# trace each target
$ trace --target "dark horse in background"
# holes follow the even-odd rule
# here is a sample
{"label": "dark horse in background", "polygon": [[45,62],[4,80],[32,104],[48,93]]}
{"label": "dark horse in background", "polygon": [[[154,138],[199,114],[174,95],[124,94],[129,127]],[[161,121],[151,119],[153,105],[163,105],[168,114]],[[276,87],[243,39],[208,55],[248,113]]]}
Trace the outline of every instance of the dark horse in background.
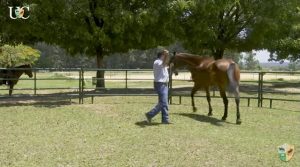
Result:
{"label": "dark horse in background", "polygon": [[18,66],[11,69],[7,68],[9,69],[0,70],[0,87],[1,85],[5,85],[9,86],[9,94],[11,97],[13,90],[14,86],[18,83],[18,81],[21,76],[21,75],[25,73],[27,75],[31,78],[33,77],[32,71],[31,69],[31,65],[23,65],[22,66]]}
{"label": "dark horse in background", "polygon": [[226,120],[228,113],[228,100],[226,94],[226,90],[234,94],[235,98],[236,106],[236,115],[237,117],[236,124],[241,124],[239,108],[240,99],[239,94],[240,69],[236,63],[230,59],[224,59],[214,60],[213,58],[194,55],[189,54],[185,53],[177,53],[179,54],[174,53],[174,56],[170,59],[170,64],[175,75],[178,75],[177,68],[184,67],[188,69],[191,73],[193,82],[194,82],[194,86],[191,92],[193,111],[195,112],[198,110],[195,106],[194,98],[194,94],[200,89],[204,89],[206,91],[206,95],[209,107],[209,111],[208,116],[212,116],[212,112],[210,92],[210,86],[216,86],[219,88],[220,94],[223,99],[224,107],[224,114],[221,120]]}

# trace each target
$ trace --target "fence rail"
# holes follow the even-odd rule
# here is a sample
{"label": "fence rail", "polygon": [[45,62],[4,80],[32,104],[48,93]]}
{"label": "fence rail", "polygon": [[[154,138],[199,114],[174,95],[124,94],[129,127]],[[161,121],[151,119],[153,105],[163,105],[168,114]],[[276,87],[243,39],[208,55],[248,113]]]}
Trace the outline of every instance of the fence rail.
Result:
{"label": "fence rail", "polygon": [[[152,89],[153,78],[151,69],[98,69],[76,68],[59,69],[51,68],[34,68],[30,69],[12,68],[8,70],[31,70],[33,74],[32,78],[21,77],[19,80],[26,82],[31,82],[30,84],[23,87],[16,87],[14,91],[33,91],[31,92],[25,92],[34,96],[52,95],[52,93],[39,93],[42,91],[50,91],[56,90],[60,92],[73,97],[77,95],[79,103],[83,103],[84,98],[98,96],[134,95],[138,96],[149,95],[155,95]],[[248,99],[248,106],[251,99],[257,99],[257,107],[262,107],[264,100],[270,100],[270,107],[272,107],[273,101],[279,100],[288,101],[300,101],[300,100],[291,98],[273,97],[265,96],[268,94],[300,95],[300,86],[295,86],[296,84],[300,85],[300,72],[264,72],[254,71],[256,72],[243,71],[242,73],[241,86],[248,89],[242,91],[244,95],[240,97]],[[172,103],[172,97],[178,96],[181,103],[181,98],[185,96],[189,96],[188,89],[185,91],[179,91],[183,87],[191,87],[191,84],[188,84],[190,80],[190,74],[186,71],[180,71],[185,76],[177,77],[170,76],[170,99]],[[116,87],[112,88],[109,88],[110,91],[104,92],[98,92],[92,90],[109,90],[103,87],[97,88],[92,84],[99,80],[104,80],[102,79],[93,77],[97,71],[106,71],[105,81]],[[0,98],[5,98],[9,97],[2,91],[10,90],[4,87],[0,87]],[[291,84],[295,87],[292,91],[286,90],[280,90],[285,88],[285,84]],[[277,90],[273,89],[269,90],[267,89],[276,84],[282,86]],[[215,94],[216,89],[212,89],[214,97],[219,97]],[[55,76],[43,75],[48,73],[55,74]],[[111,90],[121,91],[123,92],[115,92],[111,94]],[[55,81],[58,86],[52,85],[50,84]],[[66,87],[68,82],[71,82],[70,86]],[[69,75],[59,73],[71,73]],[[5,80],[17,80],[15,78]],[[55,97],[59,94],[53,93]],[[0,68],[0,71],[7,69]],[[0,76],[0,81],[4,79]],[[248,77],[243,78],[243,74]],[[251,96],[246,95],[244,94],[251,94]],[[130,86],[131,83],[135,86]],[[253,87],[250,89],[247,87]],[[61,91],[65,90],[65,92],[61,92]]]}

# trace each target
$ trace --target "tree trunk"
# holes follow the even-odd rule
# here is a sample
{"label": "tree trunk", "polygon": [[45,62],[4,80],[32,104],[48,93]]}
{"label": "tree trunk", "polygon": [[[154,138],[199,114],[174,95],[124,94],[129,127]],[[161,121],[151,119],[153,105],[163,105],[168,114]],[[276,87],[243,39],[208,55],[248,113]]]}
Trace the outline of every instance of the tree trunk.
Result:
{"label": "tree trunk", "polygon": [[214,56],[215,60],[222,59],[224,55],[225,49],[221,48],[220,48],[216,49],[216,51],[214,52]]}
{"label": "tree trunk", "polygon": [[[96,89],[104,89],[105,87],[105,82],[104,78],[105,74],[105,71],[102,71],[98,70],[96,76],[97,80],[96,85]],[[102,48],[101,46],[98,50],[97,48],[96,54],[97,68],[102,69],[104,69],[104,64],[103,60],[104,56],[103,53]]]}

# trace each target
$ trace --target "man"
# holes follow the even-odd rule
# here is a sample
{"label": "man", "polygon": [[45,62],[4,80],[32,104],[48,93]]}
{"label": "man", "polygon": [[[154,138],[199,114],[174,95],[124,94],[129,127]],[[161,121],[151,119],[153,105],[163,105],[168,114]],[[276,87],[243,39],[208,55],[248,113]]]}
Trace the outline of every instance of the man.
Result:
{"label": "man", "polygon": [[159,52],[157,56],[157,58],[154,62],[153,66],[154,78],[154,88],[156,92],[158,95],[158,103],[152,110],[145,114],[147,119],[148,123],[151,123],[151,119],[156,116],[160,111],[162,115],[162,124],[170,124],[169,120],[168,111],[168,85],[169,77],[168,68],[169,52],[168,50],[164,50],[160,52]]}

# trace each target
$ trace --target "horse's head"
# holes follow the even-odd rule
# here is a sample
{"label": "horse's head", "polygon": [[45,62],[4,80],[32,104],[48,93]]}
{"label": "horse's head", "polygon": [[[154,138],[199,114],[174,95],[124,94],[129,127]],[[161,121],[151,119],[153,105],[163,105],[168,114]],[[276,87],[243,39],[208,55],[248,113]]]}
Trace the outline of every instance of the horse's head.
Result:
{"label": "horse's head", "polygon": [[30,64],[28,64],[21,67],[24,68],[25,68],[24,73],[30,77],[31,79],[33,76],[33,74],[31,68],[32,68]]}
{"label": "horse's head", "polygon": [[177,76],[178,74],[178,70],[177,70],[180,66],[179,61],[178,63],[178,58],[176,52],[174,52],[174,54],[171,58],[169,62],[169,67],[170,67],[172,72]]}

